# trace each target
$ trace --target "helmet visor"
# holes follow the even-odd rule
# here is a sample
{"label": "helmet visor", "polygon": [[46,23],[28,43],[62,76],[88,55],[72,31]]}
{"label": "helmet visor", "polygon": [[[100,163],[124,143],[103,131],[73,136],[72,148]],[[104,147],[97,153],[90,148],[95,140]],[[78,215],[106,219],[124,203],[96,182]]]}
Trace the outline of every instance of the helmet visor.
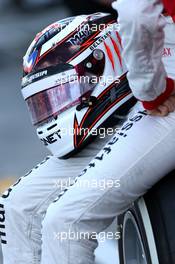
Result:
{"label": "helmet visor", "polygon": [[[27,86],[26,83],[23,87],[23,94],[28,106],[32,121],[34,125],[45,122],[49,117],[55,116],[71,107],[79,104],[82,96],[85,97],[90,94],[98,83],[100,78],[103,74],[105,66],[105,58],[104,54],[100,51],[96,51],[97,55],[101,55],[100,60],[95,58],[93,54],[92,54],[79,64],[75,66],[75,69],[69,69],[66,71],[62,70],[62,75],[65,74],[65,78],[68,78],[68,81],[62,80],[64,81],[55,86],[53,86],[57,77],[50,75],[49,70],[51,68],[45,68],[47,73],[43,78],[41,74],[45,71],[44,69],[43,72],[35,72],[34,77],[30,76],[28,77]],[[34,91],[38,91],[34,95],[29,95],[31,90]],[[43,90],[39,91],[39,85]],[[40,74],[42,79],[40,81]],[[39,77],[36,77],[38,73]]]}
{"label": "helmet visor", "polygon": [[46,120],[50,117],[55,116],[71,107],[79,104],[81,96],[87,94],[85,93],[91,91],[89,85],[82,85],[77,81],[72,81],[74,82],[70,82],[56,86],[40,92],[26,99],[26,102],[28,106],[32,121],[33,124],[36,125]]}
{"label": "helmet visor", "polygon": [[77,104],[81,95],[78,82],[75,82],[71,83],[67,83],[56,86],[47,90],[45,90],[34,95],[30,97],[26,100],[29,110],[30,114],[31,112],[32,123],[35,125],[47,119],[52,116],[56,115],[65,110]]}

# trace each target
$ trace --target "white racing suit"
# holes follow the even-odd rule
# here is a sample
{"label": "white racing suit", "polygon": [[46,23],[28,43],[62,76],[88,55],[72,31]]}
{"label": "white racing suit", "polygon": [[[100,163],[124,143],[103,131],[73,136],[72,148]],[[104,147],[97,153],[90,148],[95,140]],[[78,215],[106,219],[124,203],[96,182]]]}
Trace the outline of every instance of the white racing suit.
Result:
{"label": "white racing suit", "polygon": [[[122,57],[123,57],[128,69],[128,80],[133,93],[137,99],[143,102],[145,108],[149,110],[155,109],[167,99],[171,93],[174,85],[173,81],[168,78],[161,57],[161,55],[164,43],[164,28],[167,23],[166,18],[162,15],[163,7],[162,2],[166,0],[134,0],[130,1],[126,0],[118,0],[113,2],[113,6],[118,12],[119,16],[118,20],[120,27],[120,33],[122,37],[123,52]],[[168,37],[175,44],[174,30],[172,27],[172,32]],[[173,28],[173,21],[171,17],[168,18],[171,22]],[[174,2],[170,0],[165,1]]]}
{"label": "white racing suit", "polygon": [[[175,168],[175,112],[165,117],[155,117],[147,115],[139,101],[121,128],[111,139],[108,135],[103,139],[98,138],[75,156],[66,160],[60,160],[52,156],[48,158],[23,177],[3,195],[0,201],[0,224],[1,236],[4,259],[4,264],[80,264],[94,264],[94,251],[97,246],[96,234],[106,229],[117,215],[125,211],[137,199],[169,172]],[[170,69],[171,77],[175,77],[175,70]],[[78,176],[75,181],[72,179]],[[66,185],[71,185],[68,189]]]}

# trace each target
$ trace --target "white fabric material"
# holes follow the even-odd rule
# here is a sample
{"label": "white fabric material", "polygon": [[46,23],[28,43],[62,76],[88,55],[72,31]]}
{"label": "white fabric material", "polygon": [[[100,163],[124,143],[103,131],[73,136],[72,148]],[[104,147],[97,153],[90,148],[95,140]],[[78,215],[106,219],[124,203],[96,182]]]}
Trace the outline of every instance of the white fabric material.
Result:
{"label": "white fabric material", "polygon": [[[161,14],[163,9],[162,0],[134,0],[130,1],[126,0],[118,0],[113,3],[113,7],[118,11],[119,17],[118,21],[120,25],[120,33],[122,37],[123,53],[123,57],[129,71],[128,76],[129,83],[135,97],[142,101],[152,101],[165,91],[166,87],[166,72],[161,58],[164,42],[164,26],[166,25],[166,21]],[[174,33],[174,28],[172,34]]]}
{"label": "white fabric material", "polygon": [[[175,113],[171,114],[165,118],[154,118],[137,111],[127,122],[120,131],[121,136],[116,135],[89,165],[75,185],[71,187],[59,200],[50,206],[43,222],[42,237],[43,244],[42,247],[42,264],[48,264],[46,263],[56,264],[58,260],[63,264],[94,264],[94,251],[97,246],[97,241],[89,239],[59,239],[60,235],[65,234],[79,234],[86,233],[91,234],[94,232],[98,233],[105,230],[115,217],[117,215],[125,211],[135,200],[141,196],[159,180],[175,167],[175,140],[174,136],[175,130]],[[111,180],[115,182],[120,179],[120,188],[113,187],[102,189],[98,187],[80,188],[84,182],[88,182],[92,183],[95,179],[98,182],[106,181],[106,185]]]}
{"label": "white fabric material", "polygon": [[[63,264],[85,264],[90,264],[94,263],[94,257],[93,252],[97,245],[96,241],[92,240],[68,240],[60,241],[57,234],[63,232],[67,233],[72,232],[78,233],[83,232],[99,232],[105,229],[111,223],[115,216],[126,210],[131,204],[135,200],[142,195],[159,180],[175,167],[175,112],[164,118],[147,116],[139,103],[135,107],[128,120],[110,142],[103,149],[106,140],[99,139],[93,143],[86,149],[73,158],[66,160],[59,160],[55,157],[51,157],[45,162],[33,169],[31,173],[27,176],[22,178],[20,182],[12,188],[11,192],[5,192],[6,198],[1,198],[0,204],[4,206],[5,222],[4,220],[7,244],[2,244],[4,257],[4,264],[24,263],[29,264],[57,264],[59,258],[59,262]],[[82,175],[75,184],[66,191],[55,203],[50,203],[60,194],[60,189],[58,186],[59,180],[76,177],[89,161],[88,169],[83,171]],[[117,183],[111,188],[100,188],[102,182],[107,183],[112,180],[115,184],[120,179],[120,187],[116,189]],[[91,157],[97,154],[101,148],[103,148],[97,157],[90,163]],[[99,184],[98,187],[92,187],[95,180]],[[42,260],[40,260],[41,256],[41,239],[42,241]],[[85,188],[81,186],[86,186],[87,182],[91,183]]]}
{"label": "white fabric material", "polygon": [[166,25],[164,29],[165,35],[165,42],[163,52],[163,62],[167,73],[169,77],[175,80],[175,24],[172,19],[171,17],[167,17],[163,18],[166,20]]}
{"label": "white fabric material", "polygon": [[2,253],[1,240],[0,242],[0,263],[3,264],[3,258]]}
{"label": "white fabric material", "polygon": [[[137,198],[141,196],[159,180],[175,167],[175,112],[166,117],[153,117],[146,115],[140,103],[138,103],[134,108],[125,124],[109,143],[107,143],[110,138],[98,139],[77,155],[67,160],[60,160],[55,157],[51,157],[37,166],[27,175],[19,180],[20,181],[8,190],[0,200],[0,223],[1,239],[7,242],[2,244],[4,259],[4,264],[57,264],[58,262],[62,264],[94,264],[94,259],[93,252],[97,245],[96,241],[92,240],[65,240],[61,242],[57,237],[60,232],[67,232],[71,231],[80,233],[84,231],[90,233],[93,231],[98,233],[103,230],[110,224],[114,217],[127,209]],[[54,203],[51,203],[60,193],[59,181],[68,179],[68,184],[70,183],[69,178],[74,179],[85,167],[89,162],[89,166],[83,172],[81,177],[78,177],[78,181],[71,187]],[[95,187],[92,188],[92,184],[86,188],[80,188],[83,184],[89,182],[106,183],[110,180],[116,182],[120,179],[120,187],[107,188]],[[175,58],[169,55],[166,62],[166,68],[170,74],[174,76],[175,72],[175,68],[168,64],[168,58]],[[98,156],[91,162],[90,161],[96,155]]]}
{"label": "white fabric material", "polygon": [[73,157],[67,160],[60,160],[57,158],[52,156],[48,158],[35,167],[27,176],[22,177],[19,183],[4,193],[5,198],[1,198],[0,203],[4,207],[5,223],[5,229],[0,228],[0,231],[6,232],[6,237],[3,239],[7,240],[7,244],[2,244],[4,259],[5,259],[3,264],[19,264],[40,263],[41,243],[41,223],[48,207],[58,195],[64,187],[59,187],[59,183],[66,184],[66,185],[77,176],[90,161],[101,149],[104,145],[107,139],[102,140],[100,139],[89,146],[80,153]]}

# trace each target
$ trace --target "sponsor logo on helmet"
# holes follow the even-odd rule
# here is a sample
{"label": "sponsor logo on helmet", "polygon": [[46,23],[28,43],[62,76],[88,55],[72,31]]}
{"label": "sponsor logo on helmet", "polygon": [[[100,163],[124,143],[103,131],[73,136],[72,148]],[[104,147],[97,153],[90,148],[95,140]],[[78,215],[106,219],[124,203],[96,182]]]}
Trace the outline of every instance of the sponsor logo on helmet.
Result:
{"label": "sponsor logo on helmet", "polygon": [[49,135],[45,138],[41,138],[41,141],[45,144],[43,145],[47,146],[54,143],[59,139],[61,139],[61,135],[60,134],[61,130],[59,128],[59,130]]}
{"label": "sponsor logo on helmet", "polygon": [[31,71],[36,61],[38,54],[38,50],[36,50],[32,52],[26,61],[24,61],[24,70],[28,72],[32,72]]}
{"label": "sponsor logo on helmet", "polygon": [[39,79],[44,76],[47,76],[48,72],[47,70],[43,70],[45,71],[41,71],[34,74],[30,76],[24,77],[22,80],[22,85],[23,87],[27,85],[28,84],[32,83],[34,80]]}
{"label": "sponsor logo on helmet", "polygon": [[73,45],[80,45],[86,38],[87,40],[87,37],[91,35],[92,31],[87,24],[86,26],[84,26],[82,30],[78,31],[73,37],[68,40],[68,42],[72,44]]}
{"label": "sponsor logo on helmet", "polygon": [[108,32],[104,35],[97,39],[97,41],[93,43],[90,47],[91,50],[93,51],[95,49],[103,42],[110,36],[111,36],[111,31]]}

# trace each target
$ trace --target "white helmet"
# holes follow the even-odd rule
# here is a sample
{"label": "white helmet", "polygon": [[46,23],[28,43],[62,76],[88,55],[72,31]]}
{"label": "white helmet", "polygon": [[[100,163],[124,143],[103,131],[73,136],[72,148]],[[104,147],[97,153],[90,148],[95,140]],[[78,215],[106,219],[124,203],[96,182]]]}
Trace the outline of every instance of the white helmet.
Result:
{"label": "white helmet", "polygon": [[127,106],[131,107],[135,101],[133,97],[126,78],[126,68],[121,57],[121,44],[116,19],[113,15],[102,13],[94,13],[96,14],[78,16],[69,18],[56,22],[37,34],[24,57],[22,87],[22,93],[31,115],[32,123],[36,126],[38,136],[51,152],[58,157],[63,157],[82,148],[95,131],[115,112],[125,110]]}

